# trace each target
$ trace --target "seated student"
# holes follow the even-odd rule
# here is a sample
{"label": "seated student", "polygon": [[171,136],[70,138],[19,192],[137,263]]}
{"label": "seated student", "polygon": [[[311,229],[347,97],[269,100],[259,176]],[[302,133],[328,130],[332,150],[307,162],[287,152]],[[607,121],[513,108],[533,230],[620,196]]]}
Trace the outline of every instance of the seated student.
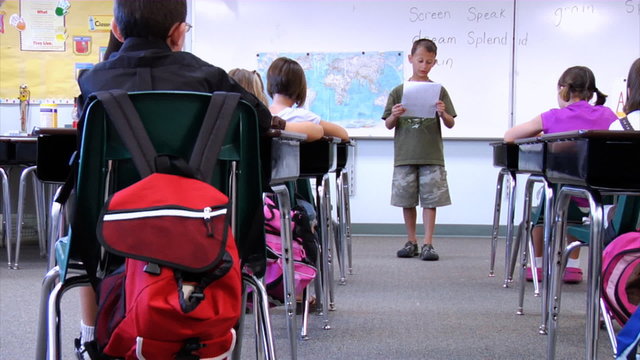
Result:
{"label": "seated student", "polygon": [[78,78],[83,106],[89,94],[96,91],[116,88],[131,91],[162,90],[176,90],[205,92],[224,91],[240,93],[243,99],[255,108],[259,119],[259,126],[262,132],[269,129],[272,118],[266,106],[253,95],[238,84],[222,69],[206,62],[190,53],[182,51],[186,33],[193,27],[186,22],[186,0],[171,0],[164,2],[162,7],[152,0],[116,1],[114,5],[114,20],[112,24],[113,35],[122,43],[120,50]]}
{"label": "seated student", "polygon": [[[623,110],[626,113],[626,117],[633,130],[640,131],[640,57],[633,62],[630,68],[627,79],[627,98]],[[620,119],[612,123],[609,130],[624,130]]]}
{"label": "seated student", "polygon": [[305,102],[307,94],[306,78],[302,67],[294,60],[284,57],[280,57],[273,61],[267,72],[267,91],[273,101],[269,109],[275,115],[287,121],[287,126],[284,130],[306,133],[308,136],[308,141],[313,141],[325,136],[332,136],[340,138],[344,141],[348,141],[349,137],[347,131],[339,125],[326,121],[321,120],[320,116],[306,109],[302,108]]}
{"label": "seated student", "polygon": [[234,68],[228,72],[229,76],[232,78],[245,89],[250,92],[260,100],[263,104],[268,105],[269,102],[265,93],[264,92],[264,85],[261,77],[259,73],[255,71],[250,71],[246,69],[238,68]]}
{"label": "seated student", "polygon": [[[242,98],[256,109],[260,129],[263,133],[270,128],[272,117],[267,107],[259,100],[229,77],[224,70],[208,63],[190,53],[182,51],[186,33],[191,29],[191,25],[186,23],[187,9],[186,0],[163,0],[161,6],[154,0],[114,0],[113,34],[122,44],[121,48],[106,59],[81,75],[78,80],[81,93],[78,106],[84,109],[90,94],[99,90],[120,89],[131,91],[164,90],[176,90],[206,92],[223,91],[240,93]],[[81,359],[87,355],[83,345],[94,338],[95,317],[97,310],[95,295],[92,288],[88,287],[82,289],[81,298],[82,315],[81,336],[77,343],[77,356]],[[81,256],[89,271],[95,271],[95,263],[100,255],[97,247],[85,251]]]}
{"label": "seated student", "polygon": [[[589,68],[581,66],[567,68],[558,80],[557,87],[559,109],[552,109],[541,114],[526,122],[509,129],[504,136],[504,141],[513,141],[517,139],[536,136],[542,133],[547,134],[567,131],[608,129],[610,125],[617,117],[609,108],[602,106],[606,100],[606,96],[597,89],[594,75]],[[563,278],[565,283],[578,283],[582,281],[582,271],[579,267],[579,249],[571,253]],[[532,232],[537,271],[541,276],[543,233],[543,229],[537,225]],[[573,200],[580,208],[589,207],[585,199],[577,198]],[[527,268],[527,280],[532,281],[531,269]],[[588,103],[592,98],[596,95],[595,106]]]}

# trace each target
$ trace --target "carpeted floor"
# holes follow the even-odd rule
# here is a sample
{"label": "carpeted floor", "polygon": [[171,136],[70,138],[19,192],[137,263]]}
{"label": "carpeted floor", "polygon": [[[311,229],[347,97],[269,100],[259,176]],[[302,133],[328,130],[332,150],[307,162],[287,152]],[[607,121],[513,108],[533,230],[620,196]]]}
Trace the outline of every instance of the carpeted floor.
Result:
{"label": "carpeted floor", "polygon": [[[323,330],[321,318],[312,315],[309,325],[309,340],[298,342],[298,359],[310,360],[343,359],[546,359],[546,336],[538,335],[540,299],[533,297],[531,283],[527,284],[524,316],[515,315],[517,292],[515,284],[510,288],[502,288],[503,267],[502,256],[498,256],[496,278],[488,278],[489,258],[489,238],[438,238],[433,242],[442,259],[436,262],[424,262],[417,258],[401,259],[395,257],[395,252],[405,241],[399,237],[375,237],[355,236],[354,241],[353,274],[348,276],[346,286],[335,285],[336,310],[330,313],[330,330]],[[0,276],[0,360],[33,359],[40,285],[47,265],[38,257],[36,248],[26,246],[22,251],[22,270],[6,270],[6,250],[2,249]],[[584,359],[585,284],[564,286],[558,342],[557,359]],[[77,290],[72,289],[63,298],[63,359],[73,359],[72,339],[78,335],[79,325]],[[282,308],[272,308],[271,318],[278,359],[291,359],[286,333],[285,316]],[[255,359],[252,317],[246,319],[241,359]],[[600,333],[598,353],[600,360],[612,356],[607,336],[603,329]]]}

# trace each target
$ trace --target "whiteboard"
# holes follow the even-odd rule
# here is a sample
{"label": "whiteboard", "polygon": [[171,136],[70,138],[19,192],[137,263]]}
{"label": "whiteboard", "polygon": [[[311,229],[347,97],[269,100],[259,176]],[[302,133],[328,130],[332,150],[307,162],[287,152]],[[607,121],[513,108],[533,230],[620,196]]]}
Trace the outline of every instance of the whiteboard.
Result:
{"label": "whiteboard", "polygon": [[[533,116],[557,105],[555,85],[561,72],[571,65],[587,65],[594,71],[600,89],[611,96],[607,103],[616,111],[613,100],[624,86],[623,80],[632,61],[640,55],[640,0],[582,1],[520,0],[465,1],[323,0],[296,1],[292,0],[198,0],[191,3],[193,29],[191,51],[208,62],[228,70],[237,67],[256,70],[258,53],[403,51],[405,80],[411,76],[411,66],[406,59],[413,41],[420,37],[433,38],[438,45],[438,65],[432,69],[429,78],[444,85],[450,94],[458,115],[454,129],[443,128],[444,138],[499,139],[512,124],[528,120]],[[347,129],[352,137],[392,137],[394,132],[386,129],[381,121],[376,128]],[[561,24],[556,27],[558,7],[564,9]],[[572,9],[594,7],[592,13]]]}
{"label": "whiteboard", "polygon": [[[502,136],[509,122],[513,15],[513,0],[473,1],[343,1],[240,0],[236,1],[198,0],[192,2],[194,33],[192,37],[192,52],[207,61],[228,70],[235,67],[255,69],[257,64],[256,54],[264,53],[403,51],[405,80],[413,74],[407,59],[413,40],[422,37],[434,38],[438,45],[438,58],[440,62],[431,72],[430,77],[447,88],[458,113],[456,126],[450,130],[443,127],[443,137],[471,137],[478,138]],[[381,119],[379,127],[362,129],[348,129],[351,136],[392,136],[393,132],[385,128]],[[489,83],[493,91],[485,91]]]}
{"label": "whiteboard", "polygon": [[577,65],[588,66],[594,73],[598,89],[609,96],[604,104],[616,112],[621,112],[626,93],[625,80],[632,62],[640,56],[640,0],[556,1],[517,0],[516,5],[516,25],[515,110],[514,117],[515,123],[522,123],[549,109],[557,107],[557,82],[563,71],[569,67]]}

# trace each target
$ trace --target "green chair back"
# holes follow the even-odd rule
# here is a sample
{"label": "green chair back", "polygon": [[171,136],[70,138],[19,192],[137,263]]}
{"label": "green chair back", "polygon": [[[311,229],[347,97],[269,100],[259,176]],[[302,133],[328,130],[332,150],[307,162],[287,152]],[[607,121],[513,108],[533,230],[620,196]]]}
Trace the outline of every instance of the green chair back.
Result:
{"label": "green chair back", "polygon": [[[624,195],[619,195],[617,201],[613,216],[610,225],[612,228],[615,237],[627,232],[634,231],[637,227],[640,216],[640,198],[636,196]],[[588,243],[590,238],[590,225],[582,225],[578,226],[567,226],[567,233],[575,237],[581,242]],[[607,221],[606,217],[603,221]]]}
{"label": "green chair back", "polygon": [[[133,165],[130,155],[112,126],[101,103],[96,100],[89,104],[83,130],[76,190],[76,206],[75,217],[72,221],[69,251],[64,262],[70,257],[82,260],[90,276],[99,263],[100,249],[96,235],[97,221],[104,202],[110,194],[139,180],[139,176]],[[255,110],[242,100],[234,113],[211,183],[231,198],[230,170],[234,161],[237,165],[237,187],[235,205],[236,242],[243,262],[255,269],[263,269],[266,259],[262,207],[262,192],[257,120]],[[158,153],[177,155],[188,160],[192,150],[211,98],[211,94],[188,92],[133,92],[130,97]]]}

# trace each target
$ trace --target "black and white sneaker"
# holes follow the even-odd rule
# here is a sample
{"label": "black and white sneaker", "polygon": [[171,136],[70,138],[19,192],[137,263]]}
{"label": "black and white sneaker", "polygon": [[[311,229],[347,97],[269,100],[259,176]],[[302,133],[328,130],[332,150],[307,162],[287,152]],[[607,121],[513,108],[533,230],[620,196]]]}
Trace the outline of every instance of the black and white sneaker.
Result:
{"label": "black and white sneaker", "polygon": [[404,258],[408,258],[413,257],[419,255],[419,252],[417,243],[413,243],[409,241],[404,245],[404,247],[403,248],[397,251],[397,257]]}
{"label": "black and white sneaker", "polygon": [[422,246],[422,247],[420,255],[420,258],[425,261],[435,261],[439,259],[439,256],[431,244],[426,244]]}
{"label": "black and white sneaker", "polygon": [[91,359],[87,351],[82,343],[80,338],[76,338],[74,341],[75,349],[75,353],[77,360],[91,360]]}

